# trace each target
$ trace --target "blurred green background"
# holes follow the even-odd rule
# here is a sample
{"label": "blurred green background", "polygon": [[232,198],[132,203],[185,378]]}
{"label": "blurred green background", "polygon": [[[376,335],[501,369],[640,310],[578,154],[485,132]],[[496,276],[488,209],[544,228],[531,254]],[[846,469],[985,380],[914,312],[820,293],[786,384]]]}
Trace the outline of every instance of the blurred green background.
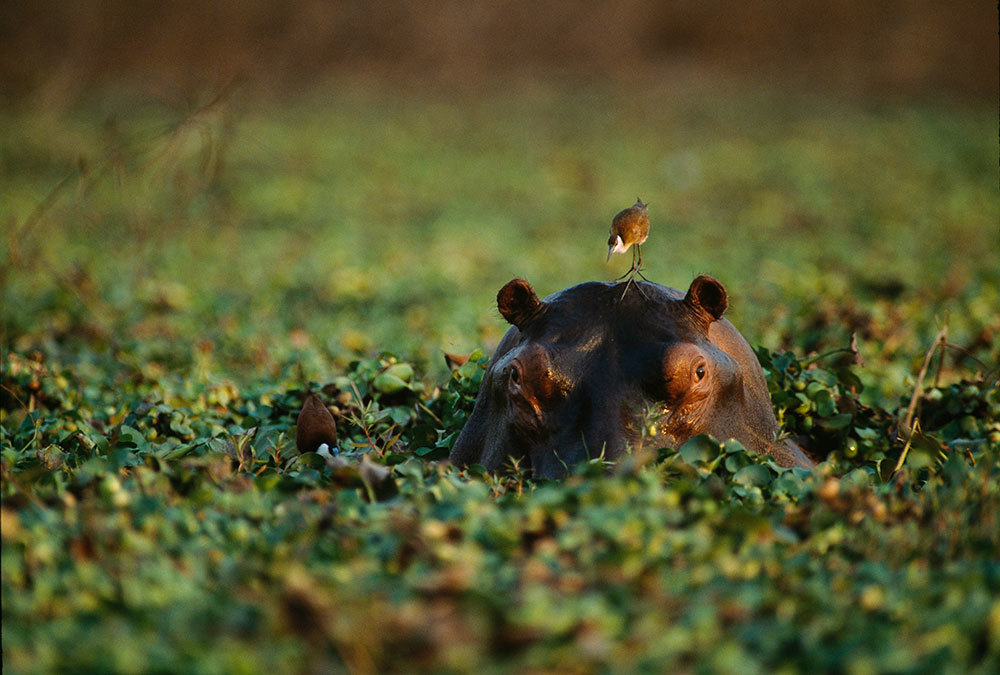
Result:
{"label": "blurred green background", "polygon": [[870,364],[866,379],[872,397],[901,393],[939,325],[948,320],[952,341],[987,359],[996,357],[1000,245],[998,184],[996,8],[991,4],[831,2],[821,8],[777,1],[723,8],[710,3],[445,3],[428,12],[420,3],[216,2],[19,3],[0,12],[0,139],[0,276],[5,347],[51,349],[134,363],[138,369],[249,382],[295,367],[302,378],[323,381],[348,359],[387,348],[442,374],[441,352],[493,348],[506,327],[495,310],[495,293],[510,277],[523,276],[543,295],[585,280],[615,278],[628,261],[604,262],[611,215],[640,196],[650,203],[653,231],[644,251],[650,279],[683,289],[698,272],[719,277],[731,294],[730,317],[752,343],[807,352],[843,345],[855,330]]}

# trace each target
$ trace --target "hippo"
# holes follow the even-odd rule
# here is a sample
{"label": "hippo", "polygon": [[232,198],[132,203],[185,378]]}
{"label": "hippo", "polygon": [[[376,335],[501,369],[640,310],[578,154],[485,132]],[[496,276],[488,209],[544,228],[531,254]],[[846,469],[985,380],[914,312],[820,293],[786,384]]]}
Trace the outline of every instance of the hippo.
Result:
{"label": "hippo", "polygon": [[563,478],[573,464],[591,458],[618,460],[640,444],[644,424],[655,428],[655,447],[678,447],[696,434],[708,433],[721,440],[734,438],[753,453],[766,454],[783,467],[813,468],[813,462],[793,441],[778,439],[779,427],[772,409],[764,374],[749,344],[723,314],[728,307],[727,292],[720,282],[704,274],[694,279],[686,293],[649,281],[637,281],[630,293],[623,283],[593,281],[578,284],[540,300],[527,280],[515,278],[502,287],[497,296],[499,313],[511,324],[488,363],[473,410],[450,454],[451,462],[462,467],[477,463],[492,472],[516,466],[538,477]]}

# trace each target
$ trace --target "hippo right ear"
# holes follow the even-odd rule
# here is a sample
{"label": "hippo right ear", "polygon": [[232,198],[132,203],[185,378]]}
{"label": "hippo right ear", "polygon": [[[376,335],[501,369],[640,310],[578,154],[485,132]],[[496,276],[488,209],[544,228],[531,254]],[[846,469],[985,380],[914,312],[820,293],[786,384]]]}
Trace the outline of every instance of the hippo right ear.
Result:
{"label": "hippo right ear", "polygon": [[497,298],[498,309],[503,317],[511,324],[521,329],[541,309],[543,305],[528,282],[519,278],[515,278],[503,286],[498,293]]}
{"label": "hippo right ear", "polygon": [[728,306],[727,295],[726,291],[722,284],[713,278],[702,274],[693,280],[684,299],[684,303],[698,312],[708,314],[709,322],[720,319]]}

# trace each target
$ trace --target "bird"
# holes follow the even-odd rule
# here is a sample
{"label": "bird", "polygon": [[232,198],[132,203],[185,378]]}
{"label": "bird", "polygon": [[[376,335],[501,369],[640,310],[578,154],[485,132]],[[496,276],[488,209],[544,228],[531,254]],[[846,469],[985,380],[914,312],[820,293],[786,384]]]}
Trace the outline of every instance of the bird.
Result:
{"label": "bird", "polygon": [[330,451],[337,452],[337,433],[335,421],[330,411],[316,393],[310,393],[306,398],[297,419],[296,438],[296,446],[300,453],[315,452],[327,458],[330,458]]}
{"label": "bird", "polygon": [[641,251],[640,247],[648,237],[650,225],[648,213],[648,205],[638,197],[636,203],[630,207],[621,211],[614,216],[609,233],[607,262],[612,254],[616,253],[625,254],[634,244],[632,267],[618,279],[628,277],[625,292],[633,281],[636,274],[645,279],[641,272]]}

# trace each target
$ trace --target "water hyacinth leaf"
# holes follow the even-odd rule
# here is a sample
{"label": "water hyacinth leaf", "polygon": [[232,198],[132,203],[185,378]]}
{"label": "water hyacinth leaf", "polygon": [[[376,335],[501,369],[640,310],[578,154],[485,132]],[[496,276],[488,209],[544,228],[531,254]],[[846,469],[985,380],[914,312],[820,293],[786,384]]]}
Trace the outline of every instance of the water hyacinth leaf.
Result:
{"label": "water hyacinth leaf", "polygon": [[[160,458],[166,461],[170,461],[180,459],[195,449],[196,443],[181,443],[173,446],[166,444],[159,450],[159,454]],[[213,442],[217,439],[213,439],[209,442]]]}
{"label": "water hyacinth leaf", "polygon": [[96,477],[102,476],[108,472],[109,463],[104,457],[96,456],[88,459],[78,466],[74,474],[75,481],[80,485],[84,485],[90,482]]}
{"label": "water hyacinth leaf", "polygon": [[782,353],[772,359],[772,362],[775,369],[780,372],[786,372],[789,367],[793,362],[793,355],[786,353]]}
{"label": "water hyacinth leaf", "polygon": [[416,449],[414,452],[417,456],[427,459],[445,459],[448,455],[448,448],[445,446],[439,446],[435,447],[424,447]]}
{"label": "water hyacinth leaf", "polygon": [[194,432],[190,425],[180,418],[176,420],[172,420],[169,425],[170,430],[176,434],[179,437],[183,438],[193,436]]}
{"label": "water hyacinth leaf", "polygon": [[681,446],[679,453],[682,458],[689,464],[696,465],[700,463],[707,463],[712,461],[718,457],[721,449],[720,444],[708,434],[700,434],[693,437]]}
{"label": "water hyacinth leaf", "polygon": [[293,461],[293,465],[311,468],[317,470],[321,470],[326,467],[326,459],[317,453],[311,452],[299,454]]}
{"label": "water hyacinth leaf", "polygon": [[837,378],[841,386],[855,395],[861,394],[864,390],[864,386],[861,380],[856,373],[852,370],[846,368],[837,371]]}
{"label": "water hyacinth leaf", "polygon": [[396,363],[385,369],[384,373],[398,378],[404,382],[408,383],[414,378],[414,370],[412,365],[408,363]]}
{"label": "water hyacinth leaf", "polygon": [[268,420],[274,412],[274,408],[264,405],[262,406],[256,406],[249,412],[250,416],[257,420],[263,421],[264,420]]}
{"label": "water hyacinth leaf", "polygon": [[472,464],[467,466],[465,470],[470,476],[481,477],[479,478],[489,475],[489,473],[483,465],[479,464]]}
{"label": "water hyacinth leaf", "polygon": [[255,476],[255,480],[257,489],[262,492],[266,492],[276,487],[281,480],[281,475],[271,469]]}
{"label": "water hyacinth leaf", "polygon": [[783,493],[791,498],[796,500],[800,498],[808,492],[805,482],[793,471],[788,471],[777,477],[771,482],[771,487],[773,491]]}
{"label": "water hyacinth leaf", "polygon": [[443,448],[451,449],[458,437],[460,432],[456,431],[449,433],[445,433],[443,430],[439,430],[439,437],[436,443],[437,446]]}
{"label": "water hyacinth leaf", "polygon": [[395,375],[386,372],[376,375],[372,382],[372,387],[377,391],[383,394],[392,394],[407,388],[407,383],[403,380]]}
{"label": "water hyacinth leaf", "polygon": [[362,379],[370,379],[383,367],[379,359],[365,359],[352,364],[350,369],[356,372]]}
{"label": "water hyacinth leaf", "polygon": [[484,369],[481,363],[471,357],[469,360],[455,371],[455,377],[467,380],[472,379],[481,374]]}
{"label": "water hyacinth leaf", "polygon": [[806,387],[805,394],[808,398],[815,400],[819,393],[827,390],[827,386],[823,383],[818,381],[810,381]]}
{"label": "water hyacinth leaf", "polygon": [[148,448],[148,442],[142,432],[130,426],[122,425],[119,429],[117,447],[131,447],[141,451]]}
{"label": "water hyacinth leaf", "polygon": [[396,406],[389,409],[389,417],[395,425],[405,425],[409,424],[413,417],[413,412],[411,408],[400,406]]}
{"label": "water hyacinth leaf", "polygon": [[119,447],[109,453],[109,459],[112,465],[120,468],[137,466],[143,462],[139,455],[139,450],[134,451],[126,447]]}
{"label": "water hyacinth leaf", "polygon": [[828,389],[822,389],[816,393],[813,399],[816,406],[816,414],[823,418],[828,418],[836,412],[836,405],[832,395]]}
{"label": "water hyacinth leaf", "polygon": [[820,369],[814,369],[809,371],[808,372],[808,377],[815,382],[821,383],[827,387],[836,387],[838,380],[836,375],[828,371]]}
{"label": "water hyacinth leaf", "polygon": [[858,468],[851,471],[842,478],[841,480],[844,485],[848,485],[867,486],[871,484],[874,477],[874,471],[864,468]]}
{"label": "water hyacinth leaf", "polygon": [[724,465],[727,471],[734,474],[744,467],[748,466],[750,462],[749,458],[744,454],[732,453],[734,454],[727,454],[725,460]]}
{"label": "water hyacinth leaf", "polygon": [[859,439],[871,441],[876,439],[880,436],[877,430],[865,427],[857,427],[853,430]]}
{"label": "water hyacinth leaf", "polygon": [[734,438],[726,439],[722,444],[722,450],[726,455],[739,454],[746,455],[747,451],[741,442]]}
{"label": "water hyacinth leaf", "polygon": [[310,468],[290,471],[285,473],[281,485],[285,490],[294,491],[303,487],[312,487],[318,485],[322,478],[321,474],[318,470]]}
{"label": "water hyacinth leaf", "polygon": [[775,476],[768,467],[764,465],[757,464],[744,467],[734,474],[732,479],[734,483],[748,487],[764,487],[770,483]]}
{"label": "water hyacinth leaf", "polygon": [[819,425],[824,428],[830,430],[838,430],[846,428],[850,423],[852,419],[852,415],[849,413],[840,413],[820,420]]}

